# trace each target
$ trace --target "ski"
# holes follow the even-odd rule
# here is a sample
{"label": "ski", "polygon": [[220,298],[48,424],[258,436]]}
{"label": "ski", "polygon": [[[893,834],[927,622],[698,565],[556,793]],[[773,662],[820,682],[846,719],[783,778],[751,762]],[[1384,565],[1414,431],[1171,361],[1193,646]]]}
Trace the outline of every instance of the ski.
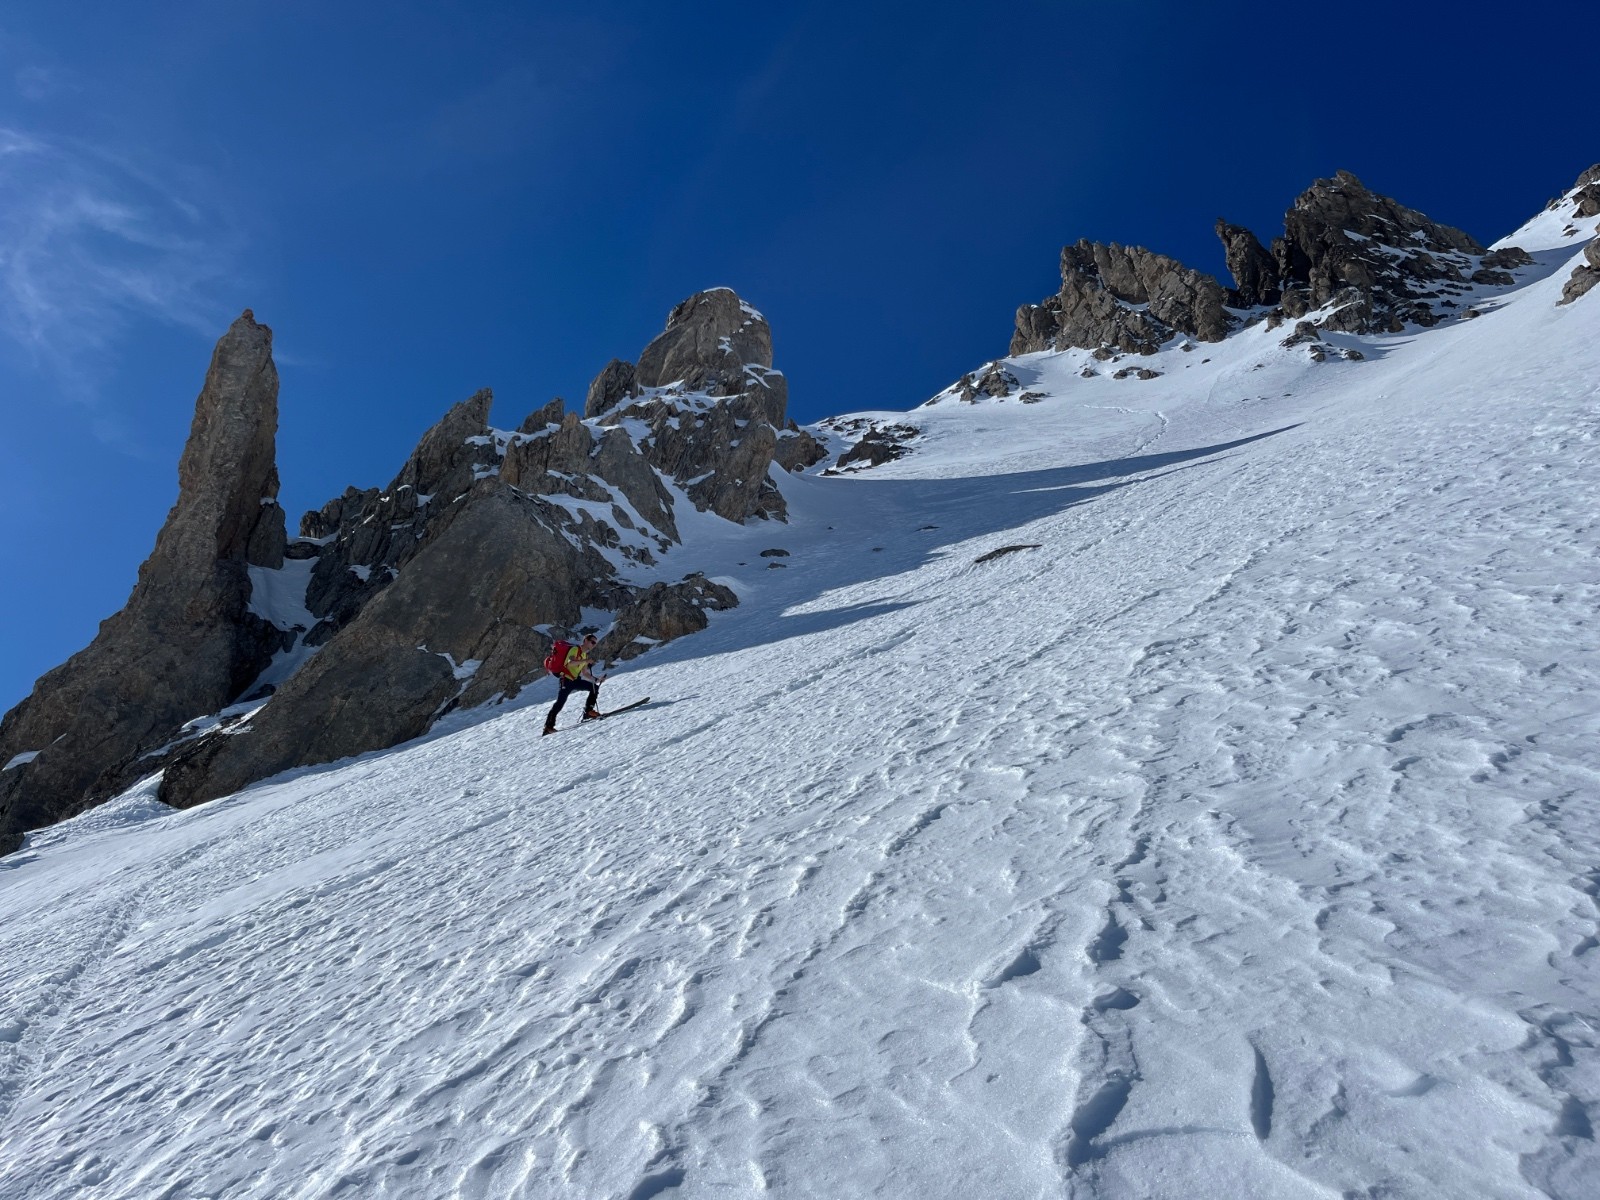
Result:
{"label": "ski", "polygon": [[[649,703],[651,697],[646,697],[602,714],[599,719],[603,719],[631,711]],[[576,728],[582,725],[592,724],[592,719],[588,721],[580,721],[579,726],[572,726],[568,728]],[[546,733],[552,732],[559,732],[559,730],[550,730]]]}
{"label": "ski", "polygon": [[636,709],[650,702],[650,697],[646,697],[619,708],[601,714],[602,718],[607,718]]}

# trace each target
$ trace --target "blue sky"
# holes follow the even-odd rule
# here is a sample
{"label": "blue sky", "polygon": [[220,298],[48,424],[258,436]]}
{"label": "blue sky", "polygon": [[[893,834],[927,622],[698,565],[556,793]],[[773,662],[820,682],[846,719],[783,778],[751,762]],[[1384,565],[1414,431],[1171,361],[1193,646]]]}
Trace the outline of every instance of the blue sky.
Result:
{"label": "blue sky", "polygon": [[250,6],[183,0],[142,5],[13,0],[0,13],[0,506],[8,535],[0,597],[0,709],[8,708],[120,607],[176,493],[176,467],[212,342],[245,306],[274,328],[281,375],[279,462],[290,520],[346,487],[387,483],[419,436],[452,402],[492,385],[497,425],[511,425],[555,394],[576,401],[609,357],[634,358],[677,300],[706,286],[731,285],[768,315],[799,421],[863,407],[910,407],[1007,346],[1014,307],[1055,290],[1057,249],[1078,236],[1143,244],[1222,274],[1211,222],[1220,214],[1270,239],[1295,193],[1338,168],[1487,242],[1511,230],[1600,155],[1586,128],[1593,95],[1573,46],[1593,33],[1570,6],[1524,6],[1510,29],[1502,5],[1393,5],[1365,24],[1349,9],[1273,4],[1017,0],[1009,5],[782,3],[282,3]]}

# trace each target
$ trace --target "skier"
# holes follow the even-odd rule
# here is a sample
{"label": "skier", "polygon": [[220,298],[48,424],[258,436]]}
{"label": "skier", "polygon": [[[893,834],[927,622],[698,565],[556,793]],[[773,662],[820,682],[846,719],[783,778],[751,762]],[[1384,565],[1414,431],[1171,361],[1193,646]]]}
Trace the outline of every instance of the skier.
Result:
{"label": "skier", "polygon": [[594,677],[589,656],[594,650],[597,640],[593,634],[585,636],[580,646],[574,646],[568,651],[563,669],[557,673],[559,690],[558,698],[548,714],[543,731],[544,736],[556,732],[555,721],[573,690],[582,690],[589,693],[582,720],[598,719],[604,715],[597,709],[598,685],[603,681]]}

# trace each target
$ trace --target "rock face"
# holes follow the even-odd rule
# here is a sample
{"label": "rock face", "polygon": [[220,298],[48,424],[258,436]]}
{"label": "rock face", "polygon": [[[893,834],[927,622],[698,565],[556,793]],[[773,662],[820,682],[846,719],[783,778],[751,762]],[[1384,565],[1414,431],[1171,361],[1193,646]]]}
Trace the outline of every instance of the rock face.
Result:
{"label": "rock face", "polygon": [[492,394],[487,388],[453,407],[424,437],[387,489],[349,490],[301,519],[300,537],[323,542],[306,595],[306,609],[319,620],[305,637],[306,645],[321,646],[353,618],[370,599],[383,589],[419,550],[431,519],[466,493],[481,472],[492,470],[499,460],[487,431]]}
{"label": "rock face", "polygon": [[1563,305],[1571,303],[1586,294],[1600,282],[1600,237],[1589,243],[1585,248],[1584,255],[1586,262],[1575,267],[1571,275],[1563,287],[1562,299],[1558,303]]}
{"label": "rock face", "polygon": [[636,377],[637,373],[634,365],[623,360],[613,359],[592,382],[588,390],[585,411],[585,418],[598,417],[622,400],[637,395]]}
{"label": "rock face", "polygon": [[778,435],[778,441],[773,460],[786,472],[802,471],[814,465],[827,456],[827,449],[808,431],[800,428],[791,419],[787,429]]}
{"label": "rock face", "polygon": [[1225,260],[1236,286],[1228,292],[1228,302],[1231,306],[1243,308],[1277,304],[1281,297],[1278,271],[1275,261],[1252,232],[1244,227],[1232,225],[1218,217],[1214,228],[1224,247]]}
{"label": "rock face", "polygon": [[1596,164],[1580,174],[1575,184],[1576,192],[1574,199],[1576,206],[1574,216],[1580,219],[1592,218],[1600,215],[1600,164]]}
{"label": "rock face", "polygon": [[[782,495],[767,476],[777,454],[787,406],[787,381],[773,368],[771,329],[763,316],[729,289],[717,288],[691,296],[671,310],[666,329],[643,350],[636,367],[614,360],[591,385],[586,411],[607,426],[642,420],[650,431],[640,447],[648,463],[681,486],[696,508],[739,523],[753,516],[782,519],[786,514]],[[810,448],[802,446],[789,453],[789,462],[803,461]]]}
{"label": "rock face", "polygon": [[274,570],[283,566],[286,539],[275,465],[278,379],[271,353],[272,333],[247,310],[217,343],[197,404],[191,431],[179,465],[179,493],[124,609],[104,622],[91,645],[39,680],[32,694],[0,721],[0,765],[35,751],[37,756],[0,773],[0,853],[15,849],[24,831],[61,819],[108,797],[143,755],[170,740],[185,722],[226,707],[251,685],[286,641],[285,634],[251,610],[251,567]]}
{"label": "rock face", "polygon": [[1061,257],[1062,289],[1038,305],[1026,305],[1018,310],[1010,351],[1013,356],[1048,349],[1103,347],[1130,353],[1152,353],[1180,332],[1203,341],[1218,341],[1227,334],[1232,320],[1224,309],[1224,290],[1213,277],[1186,267],[1175,260],[1142,248],[1080,241],[1063,249]]}

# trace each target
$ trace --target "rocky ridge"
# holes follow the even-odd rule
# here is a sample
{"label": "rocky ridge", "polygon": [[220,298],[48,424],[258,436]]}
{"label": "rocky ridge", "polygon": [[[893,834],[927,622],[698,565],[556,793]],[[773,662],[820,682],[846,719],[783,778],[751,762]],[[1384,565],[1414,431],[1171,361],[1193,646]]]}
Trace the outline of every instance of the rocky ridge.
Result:
{"label": "rocky ridge", "polygon": [[1308,317],[1316,328],[1360,334],[1398,332],[1409,324],[1430,326],[1445,318],[1475,286],[1513,284],[1510,271],[1533,261],[1515,246],[1490,252],[1465,233],[1369,190],[1355,175],[1343,170],[1303,191],[1285,214],[1284,232],[1266,248],[1252,231],[1219,218],[1214,226],[1235,286],[1227,289],[1210,276],[1143,248],[1081,241],[1062,250],[1062,290],[1038,304],[1018,309],[1010,350],[1013,356],[1045,350],[1087,349],[1106,359],[1118,354],[1152,354],[1179,334],[1200,342],[1218,342],[1239,325],[1263,318],[1274,324]]}
{"label": "rocky ridge", "polygon": [[1236,322],[1224,310],[1224,291],[1214,278],[1147,249],[1081,240],[1061,252],[1061,291],[1037,305],[1025,305],[1018,309],[1010,353],[1016,355],[1041,350],[1074,347],[1100,351],[1149,354],[1180,333],[1208,341],[1220,341]]}
{"label": "rocky ridge", "polygon": [[450,710],[512,697],[542,673],[550,640],[594,628],[604,657],[622,660],[706,626],[708,613],[737,604],[733,593],[692,571],[678,582],[630,582],[681,544],[677,518],[684,503],[731,521],[784,518],[783,498],[768,475],[772,467],[814,462],[815,441],[786,421],[786,382],[772,366],[771,332],[763,316],[725,288],[684,300],[634,365],[615,360],[596,377],[582,418],[556,399],[509,431],[490,426],[492,394],[486,389],[455,405],[430,429],[386,488],[350,489],[301,518],[299,538],[286,538],[275,465],[277,380],[269,331],[247,312],[218,343],[180,469],[180,495],[125,610],[106,622],[92,646],[46,676],[0,728],[0,852],[16,849],[23,833],[101,802],[139,778],[162,769],[161,800],[182,807],[224,794],[280,771],[390,746],[419,735]]}
{"label": "rocky ridge", "polygon": [[[1173,347],[1189,353],[1253,327],[1289,327],[1277,342],[1282,349],[1299,349],[1312,362],[1362,362],[1366,354],[1348,335],[1378,335],[1479,317],[1478,301],[1519,283],[1515,273],[1538,264],[1524,249],[1507,243],[1488,250],[1469,235],[1370,190],[1350,172],[1341,171],[1301,192],[1284,216],[1284,232],[1267,246],[1250,230],[1220,218],[1214,224],[1234,286],[1229,288],[1175,260],[1145,249],[1083,240],[1063,248],[1058,294],[1018,308],[1009,350],[1012,359],[1037,352],[1087,350],[1075,372],[1086,379],[1151,380],[1164,373],[1137,361]],[[866,471],[906,455],[921,434],[914,420],[853,416],[831,418],[816,427],[829,440],[827,473]],[[924,403],[1037,403],[1045,396],[1018,376],[1030,376],[1021,363],[997,358],[964,375]],[[1582,173],[1573,187],[1550,202],[1570,239],[1584,235],[1587,220],[1600,215],[1599,164]],[[1562,303],[1571,303],[1600,283],[1600,240],[1592,240],[1567,283]]]}

